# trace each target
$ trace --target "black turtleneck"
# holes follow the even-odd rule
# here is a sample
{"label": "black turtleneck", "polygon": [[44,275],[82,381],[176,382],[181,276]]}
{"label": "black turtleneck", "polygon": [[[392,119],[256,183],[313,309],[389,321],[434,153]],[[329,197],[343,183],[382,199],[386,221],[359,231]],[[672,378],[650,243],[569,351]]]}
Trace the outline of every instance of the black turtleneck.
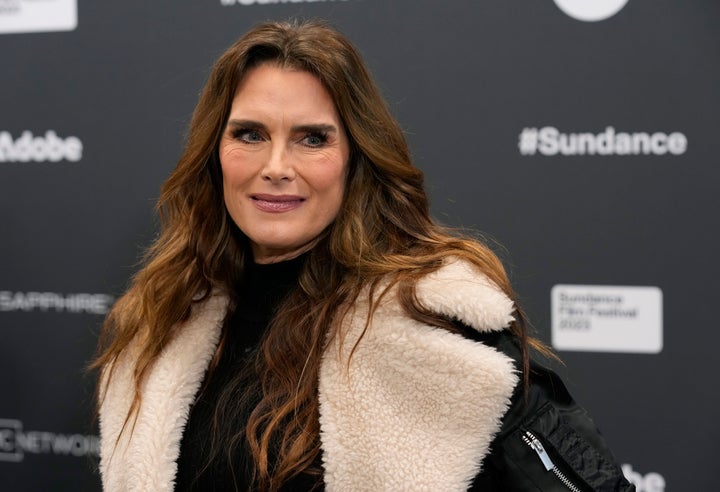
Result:
{"label": "black turtleneck", "polygon": [[[213,429],[213,417],[222,393],[239,373],[252,371],[252,356],[279,305],[297,283],[305,257],[304,255],[297,258],[274,264],[258,264],[247,262],[240,283],[237,287],[237,306],[225,321],[223,349],[216,369],[206,377],[203,388],[190,410],[189,418],[184,431],[178,461],[178,469],[175,491],[243,491],[248,489],[250,454],[243,442],[232,452],[235,481],[227,459],[227,449],[221,449],[210,466],[198,474],[208,461]],[[230,429],[233,434],[244,429],[246,418],[254,405],[248,402],[241,412],[246,417],[219,428]],[[307,490],[311,487],[308,482],[287,490]]]}

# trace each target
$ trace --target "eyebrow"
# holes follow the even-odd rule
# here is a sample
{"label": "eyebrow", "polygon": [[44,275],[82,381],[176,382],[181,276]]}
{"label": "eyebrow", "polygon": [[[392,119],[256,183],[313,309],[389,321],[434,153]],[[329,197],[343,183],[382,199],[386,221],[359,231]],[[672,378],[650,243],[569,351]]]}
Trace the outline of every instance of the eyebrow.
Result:
{"label": "eyebrow", "polygon": [[[328,133],[337,132],[337,128],[333,125],[329,124],[319,123],[317,124],[305,124],[293,126],[290,132],[297,133],[311,133],[315,132],[322,133]],[[241,120],[233,119],[228,121],[228,126],[238,128],[256,128],[265,130],[268,128],[263,123],[252,120]]]}

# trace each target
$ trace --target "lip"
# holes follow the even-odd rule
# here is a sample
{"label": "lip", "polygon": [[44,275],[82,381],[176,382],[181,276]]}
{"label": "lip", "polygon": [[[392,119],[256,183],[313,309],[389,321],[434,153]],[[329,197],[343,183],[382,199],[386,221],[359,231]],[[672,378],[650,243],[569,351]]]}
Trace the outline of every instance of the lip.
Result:
{"label": "lip", "polygon": [[261,211],[272,213],[281,213],[294,210],[300,207],[305,200],[304,197],[293,195],[252,194],[250,197],[254,206]]}

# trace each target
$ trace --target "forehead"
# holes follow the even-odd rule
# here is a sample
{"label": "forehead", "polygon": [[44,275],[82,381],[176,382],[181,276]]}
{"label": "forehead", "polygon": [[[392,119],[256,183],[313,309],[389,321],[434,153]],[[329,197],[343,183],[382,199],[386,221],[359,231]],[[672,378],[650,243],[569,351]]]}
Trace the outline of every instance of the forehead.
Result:
{"label": "forehead", "polygon": [[231,113],[244,112],[264,112],[271,113],[281,111],[287,114],[302,115],[320,114],[324,113],[329,117],[337,118],[337,109],[332,97],[323,84],[315,75],[307,71],[280,66],[274,63],[268,62],[254,67],[248,70],[236,89],[231,106]]}

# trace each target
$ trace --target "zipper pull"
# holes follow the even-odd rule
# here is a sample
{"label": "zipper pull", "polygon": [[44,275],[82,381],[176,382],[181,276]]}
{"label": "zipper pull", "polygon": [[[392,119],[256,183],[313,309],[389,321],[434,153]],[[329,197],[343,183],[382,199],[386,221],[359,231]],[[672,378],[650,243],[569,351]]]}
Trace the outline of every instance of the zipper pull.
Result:
{"label": "zipper pull", "polygon": [[548,455],[540,440],[533,434],[529,431],[526,431],[522,436],[523,441],[532,449],[533,449],[542,462],[547,471],[552,471],[561,482],[572,492],[581,492],[580,488],[575,485],[571,480],[569,480],[565,474],[557,468]]}
{"label": "zipper pull", "polygon": [[525,431],[525,433],[522,437],[525,442],[534,450],[541,460],[547,471],[553,470],[555,466],[551,459],[544,448],[540,440],[535,437],[530,431]]}

